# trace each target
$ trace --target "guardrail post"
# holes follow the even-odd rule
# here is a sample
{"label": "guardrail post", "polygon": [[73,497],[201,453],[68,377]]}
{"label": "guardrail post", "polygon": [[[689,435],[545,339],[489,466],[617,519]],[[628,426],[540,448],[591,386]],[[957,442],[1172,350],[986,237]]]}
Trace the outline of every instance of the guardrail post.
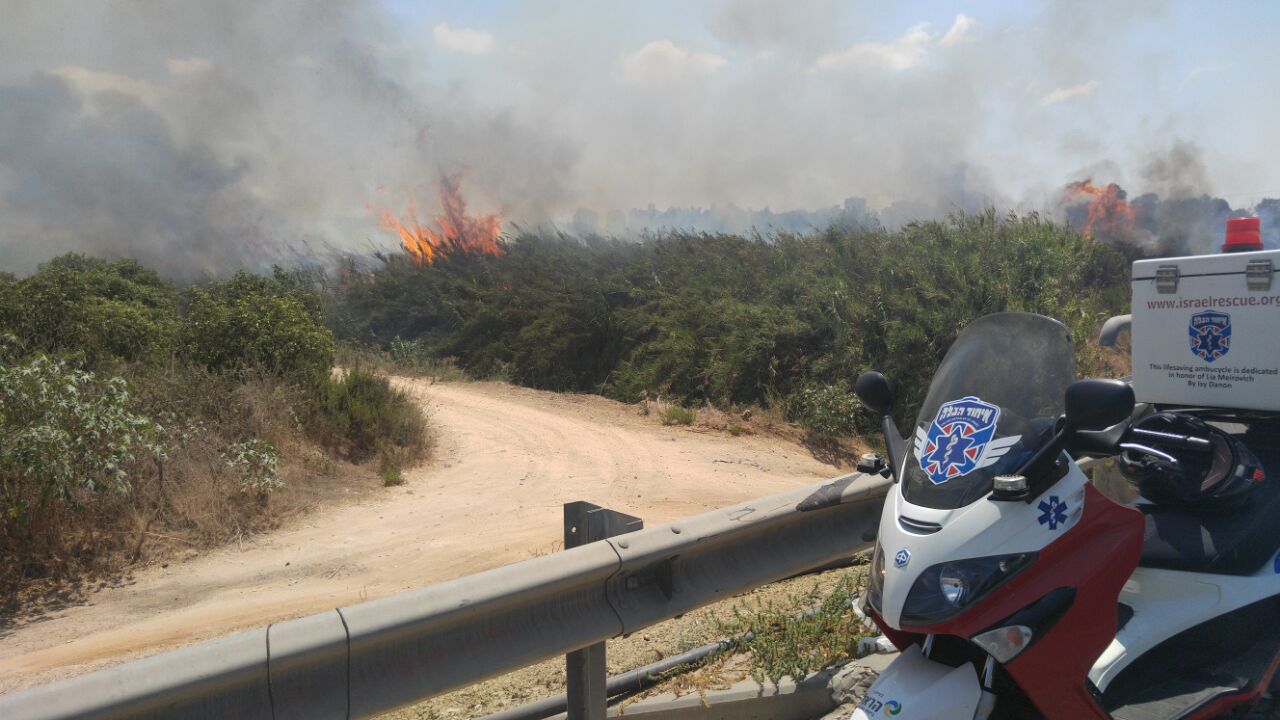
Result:
{"label": "guardrail post", "polygon": [[[604,720],[607,712],[607,691],[606,644],[602,642],[568,653],[566,657],[567,685],[567,720]],[[642,519],[611,510],[583,501],[564,504],[564,548],[568,549],[641,529],[643,525]]]}

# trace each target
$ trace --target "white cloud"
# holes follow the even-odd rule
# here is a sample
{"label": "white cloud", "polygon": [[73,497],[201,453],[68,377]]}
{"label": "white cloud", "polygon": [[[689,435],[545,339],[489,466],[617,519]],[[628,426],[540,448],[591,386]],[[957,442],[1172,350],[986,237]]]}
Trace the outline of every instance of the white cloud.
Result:
{"label": "white cloud", "polygon": [[179,79],[198,77],[212,70],[213,64],[207,59],[196,57],[182,59],[178,58],[171,58],[166,61],[167,70],[172,78]]}
{"label": "white cloud", "polygon": [[59,76],[82,92],[91,94],[104,93],[117,93],[129,96],[145,102],[152,102],[160,93],[157,88],[144,81],[122,75],[90,70],[86,68],[74,66],[63,66],[52,71],[52,74]]}
{"label": "white cloud", "polygon": [[713,53],[693,51],[679,47],[669,40],[659,40],[648,43],[635,52],[622,58],[620,69],[621,77],[626,81],[639,84],[667,82],[692,75],[711,75],[728,64],[726,59]]}
{"label": "white cloud", "polygon": [[963,14],[958,14],[950,29],[945,33],[939,41],[939,45],[943,47],[948,47],[972,41],[972,31],[976,25],[976,21],[972,18]]}
{"label": "white cloud", "polygon": [[446,23],[440,23],[433,28],[433,39],[439,46],[451,51],[471,55],[483,55],[491,51],[494,45],[494,38],[489,32],[470,28],[452,28]]}
{"label": "white cloud", "polygon": [[1040,106],[1048,106],[1080,97],[1092,96],[1101,85],[1100,81],[1094,79],[1083,83],[1067,87],[1055,89],[1042,97],[1040,101]]}
{"label": "white cloud", "polygon": [[1213,64],[1209,65],[1197,65],[1186,75],[1179,85],[1180,90],[1190,83],[1195,81],[1204,76],[1218,73],[1229,69],[1231,66],[1227,64]]}
{"label": "white cloud", "polygon": [[907,30],[903,36],[889,43],[858,43],[843,51],[825,54],[819,57],[811,69],[819,71],[906,70],[920,63],[927,55],[929,45],[933,37],[928,31],[928,24],[919,24]]}

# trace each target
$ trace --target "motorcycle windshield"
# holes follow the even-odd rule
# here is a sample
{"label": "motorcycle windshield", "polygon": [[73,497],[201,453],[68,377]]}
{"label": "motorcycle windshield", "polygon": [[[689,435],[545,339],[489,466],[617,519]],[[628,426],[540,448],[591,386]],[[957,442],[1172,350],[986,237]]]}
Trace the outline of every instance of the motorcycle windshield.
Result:
{"label": "motorcycle windshield", "polygon": [[936,372],[910,438],[912,446],[903,479],[904,498],[912,504],[939,509],[960,508],[986,496],[992,490],[994,477],[1014,472],[1052,438],[1054,421],[1063,411],[1065,389],[1075,378],[1075,353],[1070,333],[1062,323],[1046,317],[1027,313],[1004,313],[983,317],[971,323],[955,341]]}

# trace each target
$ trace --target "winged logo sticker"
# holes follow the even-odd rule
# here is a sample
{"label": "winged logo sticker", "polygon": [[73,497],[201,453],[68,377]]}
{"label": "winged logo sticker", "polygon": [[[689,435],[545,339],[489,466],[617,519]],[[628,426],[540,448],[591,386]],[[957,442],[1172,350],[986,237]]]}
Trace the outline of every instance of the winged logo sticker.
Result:
{"label": "winged logo sticker", "polygon": [[998,438],[994,437],[1001,409],[972,395],[942,404],[928,428],[918,427],[915,438],[915,454],[921,468],[934,484],[940,484],[994,464],[1008,452],[1020,439],[1020,435]]}

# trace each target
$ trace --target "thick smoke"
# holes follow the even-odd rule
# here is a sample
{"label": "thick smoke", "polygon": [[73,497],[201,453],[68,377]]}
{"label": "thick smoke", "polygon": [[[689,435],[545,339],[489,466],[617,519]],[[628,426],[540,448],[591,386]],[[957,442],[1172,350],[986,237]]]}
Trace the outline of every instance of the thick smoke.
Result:
{"label": "thick smoke", "polygon": [[66,250],[137,258],[176,277],[193,277],[382,242],[370,205],[400,206],[408,200],[434,197],[433,181],[443,172],[466,171],[478,203],[505,204],[512,213],[533,215],[564,201],[563,174],[573,157],[572,149],[541,129],[534,133],[519,117],[483,110],[465,94],[414,83],[424,62],[374,7],[344,2],[269,3],[181,2],[160,4],[31,1],[7,9],[0,37],[6,60],[0,70],[0,268],[21,271]]}
{"label": "thick smoke", "polygon": [[272,232],[275,214],[237,186],[245,172],[243,165],[228,162],[197,148],[180,148],[164,120],[131,95],[111,91],[90,103],[63,78],[53,75],[40,75],[21,85],[0,87],[0,162],[14,169],[5,197],[6,209],[5,247],[21,266],[58,252],[75,250],[139,256],[171,273],[214,266],[224,259],[250,262]]}
{"label": "thick smoke", "polygon": [[[1113,110],[1090,99],[1123,81],[1115,69],[1146,79],[1162,76],[1166,54],[1079,40],[1122,37],[1126,29],[1162,23],[1160,5],[1049,3],[1015,24],[951,14],[870,29],[863,6],[829,0],[707,0],[668,20],[641,6],[564,0],[512,5],[476,28],[422,11],[399,15],[390,2],[178,0],[163,3],[7,0],[0,35],[0,268],[24,273],[55,254],[72,250],[138,258],[174,276],[187,277],[390,244],[376,223],[377,211],[413,203],[430,215],[437,177],[460,172],[470,207],[528,226],[553,221],[603,232],[659,227],[802,230],[830,222],[896,224],[987,207],[1048,210],[1082,163],[1141,169],[1142,182],[1125,183],[1158,194],[1151,221],[1193,239],[1200,199],[1209,187],[1203,161],[1196,176],[1182,161],[1150,162],[1132,138],[1154,136],[1150,127],[1120,128]],[[1151,118],[1167,136],[1179,121]]]}

